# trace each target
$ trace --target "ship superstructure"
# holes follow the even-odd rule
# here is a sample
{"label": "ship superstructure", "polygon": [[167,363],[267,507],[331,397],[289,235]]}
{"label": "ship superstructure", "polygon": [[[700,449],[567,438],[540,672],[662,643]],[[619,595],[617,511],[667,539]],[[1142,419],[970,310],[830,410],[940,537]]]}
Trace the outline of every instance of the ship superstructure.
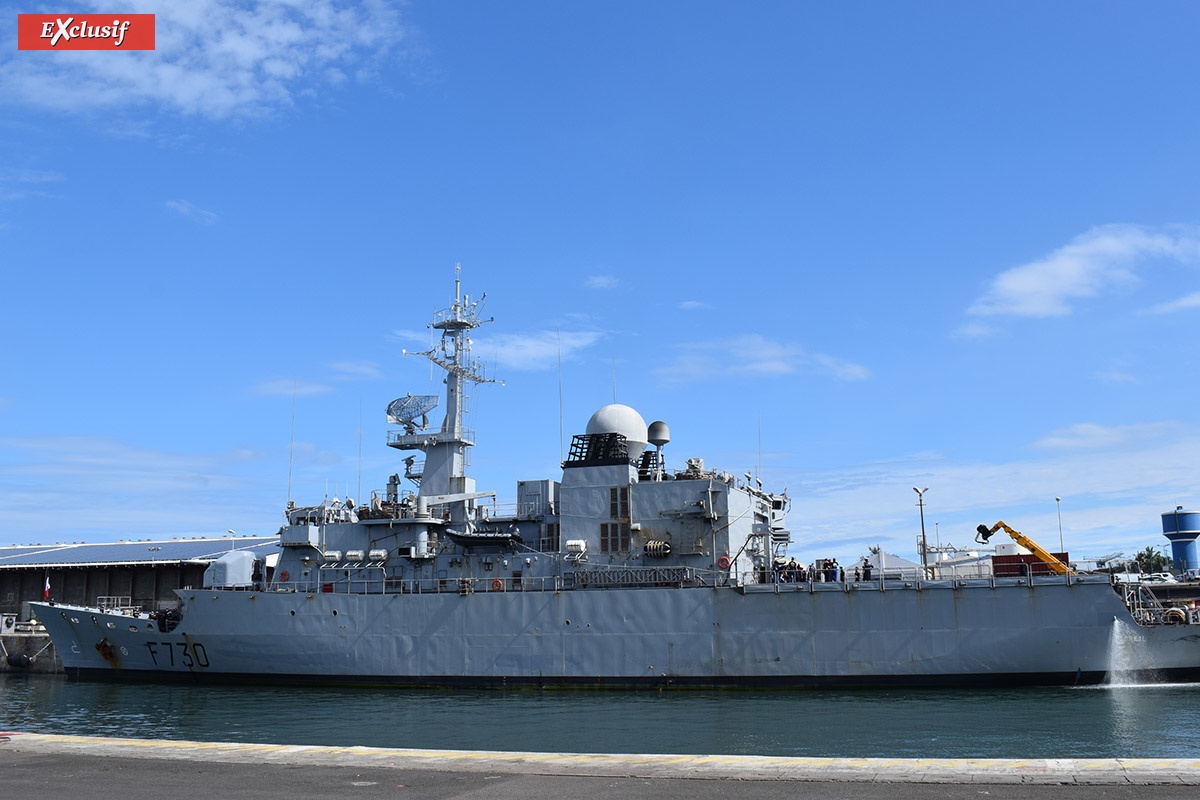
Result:
{"label": "ship superstructure", "polygon": [[178,591],[180,607],[144,616],[124,610],[36,604],[70,674],[109,678],[174,677],[201,679],[473,685],[834,685],[1091,682],[1105,678],[1117,633],[1141,642],[1139,659],[1127,672],[1200,675],[1200,647],[1191,625],[1164,625],[1143,613],[1136,618],[1105,576],[1069,573],[1044,577],[943,579],[848,576],[836,569],[802,577],[782,568],[791,537],[785,523],[790,498],[767,490],[751,475],[735,476],[692,457],[669,469],[662,449],[671,441],[668,426],[617,403],[600,408],[572,440],[559,479],[518,480],[516,511],[498,514],[466,472],[476,435],[463,424],[468,388],[490,381],[483,364],[472,358],[470,332],[482,325],[483,296],[472,302],[456,279],[454,300],[430,325],[440,338],[422,355],[445,373],[444,418],[436,429],[428,423],[441,398],[407,394],[388,405],[389,446],[410,454],[384,490],[363,504],[337,498],[307,507],[288,506],[279,534],[280,556],[270,579],[251,553],[234,553],[212,565],[202,586]]}

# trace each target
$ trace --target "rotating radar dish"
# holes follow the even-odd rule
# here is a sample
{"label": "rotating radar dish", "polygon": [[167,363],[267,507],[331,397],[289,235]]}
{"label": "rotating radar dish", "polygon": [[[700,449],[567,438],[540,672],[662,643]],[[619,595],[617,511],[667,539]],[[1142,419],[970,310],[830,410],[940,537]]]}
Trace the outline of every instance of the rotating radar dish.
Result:
{"label": "rotating radar dish", "polygon": [[428,424],[428,412],[437,407],[440,398],[435,395],[409,395],[393,400],[387,407],[387,418],[389,423],[403,425],[407,431],[411,433],[417,428],[424,429]]}

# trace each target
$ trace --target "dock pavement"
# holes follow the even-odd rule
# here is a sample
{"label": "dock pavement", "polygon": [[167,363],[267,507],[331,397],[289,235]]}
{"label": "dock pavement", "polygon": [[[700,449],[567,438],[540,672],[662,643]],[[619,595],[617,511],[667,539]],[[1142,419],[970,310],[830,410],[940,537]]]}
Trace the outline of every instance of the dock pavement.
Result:
{"label": "dock pavement", "polygon": [[198,795],[275,798],[340,797],[509,797],[527,800],[578,795],[693,799],[728,796],[732,783],[758,797],[795,797],[800,782],[806,798],[861,797],[891,800],[963,796],[963,792],[993,800],[1032,798],[1195,798],[1200,781],[1200,759],[1162,759],[834,758],[714,755],[536,753],[178,741],[0,732],[0,787],[8,797],[75,798],[103,786],[103,794],[129,800]]}

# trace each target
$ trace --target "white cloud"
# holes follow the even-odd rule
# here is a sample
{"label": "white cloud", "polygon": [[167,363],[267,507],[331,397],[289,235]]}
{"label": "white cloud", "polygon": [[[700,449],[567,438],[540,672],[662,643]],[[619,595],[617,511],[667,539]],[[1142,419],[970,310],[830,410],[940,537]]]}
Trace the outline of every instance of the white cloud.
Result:
{"label": "white cloud", "polygon": [[336,362],[329,365],[331,369],[340,374],[341,379],[375,379],[383,377],[379,365],[373,362],[363,361],[352,362],[345,361],[343,362]]}
{"label": "white cloud", "polygon": [[712,306],[709,304],[701,301],[691,300],[680,302],[679,308],[686,311],[710,309]]}
{"label": "white cloud", "polygon": [[[1200,431],[1178,423],[1146,423],[1118,426],[1078,425],[1051,433],[1038,443],[1052,443],[1054,448],[1013,460],[965,462],[941,457],[900,459],[818,471],[777,465],[763,471],[768,486],[786,485],[794,499],[789,519],[796,556],[855,555],[865,529],[890,551],[913,559],[920,527],[912,486],[927,486],[925,517],[930,545],[939,535],[941,542],[972,547],[975,526],[1001,519],[1045,546],[1058,546],[1057,497],[1061,497],[1064,540],[1073,557],[1094,556],[1118,550],[1129,553],[1148,544],[1163,545],[1158,516],[1193,497],[1200,482],[1200,463],[1195,459]],[[832,542],[817,553],[809,542],[820,540]]]}
{"label": "white cloud", "polygon": [[[29,543],[66,540],[111,541],[124,538],[223,535],[230,527],[242,534],[268,535],[278,530],[280,509],[287,491],[287,456],[282,452],[274,454],[274,469],[246,469],[252,463],[270,456],[241,446],[229,451],[212,453],[183,453],[147,448],[108,438],[55,436],[0,440],[0,479],[6,488],[0,507],[0,543],[18,538]],[[332,466],[344,459],[305,442],[295,442],[296,483],[320,486]]]}
{"label": "white cloud", "polygon": [[491,335],[476,342],[475,353],[486,353],[488,358],[493,358],[498,366],[521,370],[542,370],[555,368],[559,359],[568,360],[585,348],[590,346],[603,337],[599,331],[560,332],[556,331],[538,331],[529,333]]}
{"label": "white cloud", "polygon": [[328,393],[332,391],[332,387],[321,384],[303,381],[295,381],[287,379],[260,382],[254,389],[255,394],[265,396],[310,396]]}
{"label": "white cloud", "polygon": [[605,274],[603,275],[596,275],[588,276],[585,281],[585,287],[593,289],[611,289],[616,288],[619,284],[619,280],[614,276]]}
{"label": "white cloud", "polygon": [[427,330],[416,330],[398,329],[392,331],[392,337],[398,341],[425,345],[429,345],[431,341],[431,333]]}
{"label": "white cloud", "polygon": [[956,336],[964,338],[982,338],[994,335],[998,332],[996,328],[987,324],[978,322],[970,322],[961,326],[955,333]]}
{"label": "white cloud", "polygon": [[658,375],[669,382],[700,381],[731,374],[752,377],[794,374],[800,372],[814,372],[847,381],[866,380],[871,374],[866,367],[825,354],[809,352],[801,346],[770,341],[758,334],[751,334],[729,340],[690,343],[680,346],[681,353],[671,363],[656,370]]}
{"label": "white cloud", "polygon": [[218,217],[215,213],[202,209],[185,200],[168,200],[165,204],[166,207],[176,212],[184,217],[192,220],[202,225],[210,225],[217,221]]}
{"label": "white cloud", "polygon": [[319,0],[301,3],[284,0],[194,0],[165,4],[155,0],[119,0],[112,2],[74,4],[71,10],[80,11],[84,5],[100,11],[154,13],[156,17],[156,50],[115,53],[99,51],[63,51],[49,57],[25,58],[12,56],[0,62],[0,97],[68,112],[156,107],[184,115],[219,119],[268,113],[292,105],[296,96],[323,84],[332,88],[344,82],[345,72],[372,76],[373,66],[406,36],[397,11],[387,0],[367,0],[355,3]]}
{"label": "white cloud", "polygon": [[60,173],[48,171],[13,168],[0,169],[0,184],[36,184],[55,183],[64,181],[65,177]]}
{"label": "white cloud", "polygon": [[1114,224],[1094,228],[1041,259],[1006,270],[995,277],[989,290],[968,309],[969,314],[1039,317],[1070,315],[1074,301],[1097,296],[1105,290],[1137,281],[1137,271],[1146,260],[1157,259],[1188,263],[1200,260],[1200,229],[1181,226],[1157,229],[1143,226]]}
{"label": "white cloud", "polygon": [[57,183],[65,180],[64,176],[55,172],[13,168],[0,168],[0,201],[17,201],[32,197],[46,196],[50,193],[43,187],[47,184]]}
{"label": "white cloud", "polygon": [[1119,426],[1104,426],[1093,423],[1079,423],[1068,427],[1055,430],[1033,444],[1037,448],[1071,450],[1119,447],[1132,443],[1144,443],[1164,438],[1181,427],[1176,423],[1135,424]]}
{"label": "white cloud", "polygon": [[1152,308],[1150,312],[1161,314],[1193,309],[1200,308],[1200,292],[1196,292],[1172,301],[1158,305]]}

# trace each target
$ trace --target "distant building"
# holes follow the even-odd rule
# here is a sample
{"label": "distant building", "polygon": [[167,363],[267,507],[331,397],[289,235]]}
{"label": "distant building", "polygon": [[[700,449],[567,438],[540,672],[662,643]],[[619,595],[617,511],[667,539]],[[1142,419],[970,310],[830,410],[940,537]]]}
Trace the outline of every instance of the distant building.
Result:
{"label": "distant building", "polygon": [[41,601],[48,594],[54,601],[95,607],[100,598],[121,598],[125,604],[151,610],[176,604],[175,589],[201,586],[205,569],[218,557],[233,550],[249,551],[266,558],[269,567],[273,567],[278,553],[278,536],[263,537],[229,537],[206,539],[180,539],[165,541],[131,541],[106,544],[61,544],[0,547],[0,614],[9,619],[26,620],[29,616],[28,601]]}

